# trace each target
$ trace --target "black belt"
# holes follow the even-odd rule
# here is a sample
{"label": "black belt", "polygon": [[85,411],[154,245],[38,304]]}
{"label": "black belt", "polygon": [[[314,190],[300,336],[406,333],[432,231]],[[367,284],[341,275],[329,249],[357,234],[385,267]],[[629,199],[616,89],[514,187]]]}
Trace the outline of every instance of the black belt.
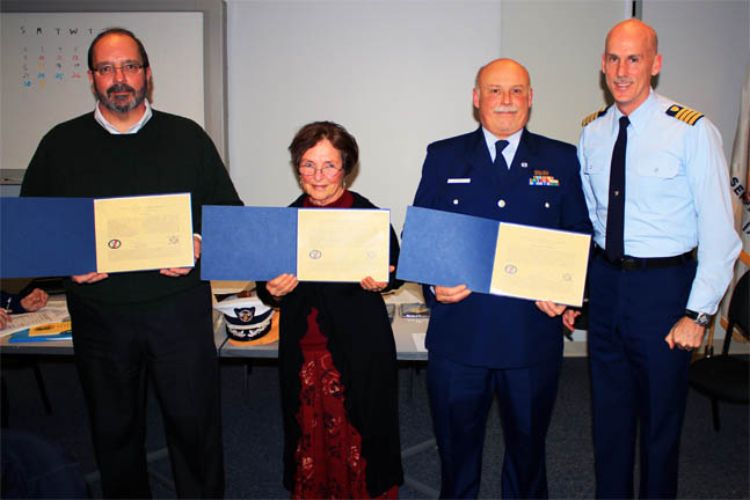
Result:
{"label": "black belt", "polygon": [[598,256],[611,265],[621,270],[627,271],[636,270],[663,268],[681,265],[690,262],[694,260],[693,250],[687,252],[680,255],[667,257],[642,258],[627,256],[616,259],[611,259],[607,257],[605,250],[595,244],[593,250],[594,255]]}

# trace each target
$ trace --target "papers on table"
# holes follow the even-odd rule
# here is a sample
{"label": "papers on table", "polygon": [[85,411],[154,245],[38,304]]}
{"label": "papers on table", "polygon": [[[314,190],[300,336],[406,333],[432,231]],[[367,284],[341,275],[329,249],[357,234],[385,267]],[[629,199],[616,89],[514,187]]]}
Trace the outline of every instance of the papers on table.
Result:
{"label": "papers on table", "polygon": [[388,210],[372,209],[311,209],[217,206],[204,206],[202,228],[203,235],[201,277],[205,280],[268,280],[285,273],[294,274],[300,281],[358,282],[368,275],[379,281],[388,281],[390,229],[390,214]]}
{"label": "papers on table", "polygon": [[37,343],[55,341],[72,340],[72,332],[69,321],[64,323],[53,324],[60,327],[58,332],[49,334],[42,334],[33,328],[19,331],[11,335],[8,339],[8,344],[25,343]]}
{"label": "papers on table", "polygon": [[425,303],[419,303],[404,303],[400,304],[400,313],[401,317],[406,318],[415,319],[430,318],[430,310]]}
{"label": "papers on table", "polygon": [[37,326],[49,324],[54,324],[70,320],[65,301],[62,302],[51,302],[39,311],[29,313],[15,314],[11,315],[11,319],[6,328],[0,330],[0,338],[11,334]]}
{"label": "papers on table", "polygon": [[51,296],[46,306],[38,311],[29,313],[15,314],[11,315],[12,320],[5,329],[0,330],[0,338],[9,337],[4,341],[10,344],[21,343],[36,343],[52,341],[68,340],[72,338],[71,322],[64,296]]}
{"label": "papers on table", "polygon": [[0,198],[0,228],[3,243],[0,249],[0,276],[4,278],[72,275],[93,272],[121,272],[189,266],[193,266],[192,215],[189,193],[179,194],[102,199],[78,198]]}
{"label": "papers on table", "polygon": [[408,207],[397,274],[398,278],[423,283],[450,286],[464,283],[473,291],[536,300],[550,300],[558,303],[578,306],[582,305],[590,241],[590,235],[504,223],[493,220],[417,207]]}
{"label": "papers on table", "polygon": [[238,293],[249,290],[251,291],[255,289],[255,285],[252,281],[242,280],[215,280],[211,282],[211,289],[214,296],[221,295],[229,295]]}

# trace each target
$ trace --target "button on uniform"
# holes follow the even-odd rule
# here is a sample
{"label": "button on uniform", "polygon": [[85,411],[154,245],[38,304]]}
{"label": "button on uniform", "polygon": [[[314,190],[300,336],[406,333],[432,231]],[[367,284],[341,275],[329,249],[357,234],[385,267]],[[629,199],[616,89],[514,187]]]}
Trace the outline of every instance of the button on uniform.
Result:
{"label": "button on uniform", "polygon": [[497,204],[499,208],[503,208],[507,205],[506,204],[505,200],[501,199],[500,199]]}

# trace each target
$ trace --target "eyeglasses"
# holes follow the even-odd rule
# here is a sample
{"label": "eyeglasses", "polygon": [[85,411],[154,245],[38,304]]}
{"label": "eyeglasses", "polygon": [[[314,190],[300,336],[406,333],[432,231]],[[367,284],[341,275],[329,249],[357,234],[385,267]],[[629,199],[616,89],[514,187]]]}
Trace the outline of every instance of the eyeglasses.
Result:
{"label": "eyeglasses", "polygon": [[306,177],[313,177],[318,170],[328,179],[332,179],[343,169],[329,164],[321,167],[316,167],[310,164],[303,164],[298,169],[301,176]]}
{"label": "eyeglasses", "polygon": [[140,70],[144,68],[144,64],[132,63],[125,63],[120,66],[116,66],[111,64],[106,64],[95,67],[93,71],[97,73],[101,76],[113,76],[119,68],[125,75],[132,75],[137,74]]}

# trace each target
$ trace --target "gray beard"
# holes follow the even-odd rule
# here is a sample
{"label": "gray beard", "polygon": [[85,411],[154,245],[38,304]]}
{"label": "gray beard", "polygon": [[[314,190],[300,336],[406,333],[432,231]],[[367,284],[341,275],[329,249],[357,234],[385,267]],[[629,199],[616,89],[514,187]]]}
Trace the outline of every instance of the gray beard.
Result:
{"label": "gray beard", "polygon": [[96,96],[99,102],[112,112],[117,113],[126,113],[134,109],[142,104],[146,97],[146,92],[147,86],[144,86],[140,92],[135,92],[134,99],[125,104],[121,105],[110,99],[108,96],[104,95],[95,89]]}

